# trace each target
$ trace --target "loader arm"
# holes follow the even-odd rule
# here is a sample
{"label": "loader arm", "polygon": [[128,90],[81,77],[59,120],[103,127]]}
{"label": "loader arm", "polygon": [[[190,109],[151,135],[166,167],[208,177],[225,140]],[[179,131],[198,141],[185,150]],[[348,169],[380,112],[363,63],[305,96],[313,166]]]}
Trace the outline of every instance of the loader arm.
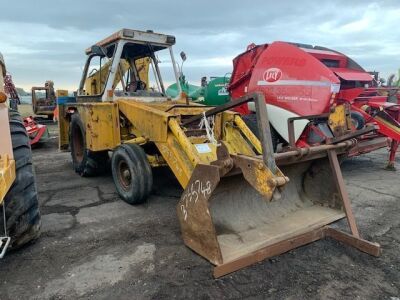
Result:
{"label": "loader arm", "polygon": [[[200,106],[190,109],[191,114],[198,113],[191,118],[186,118],[187,108],[178,107],[173,109],[169,108],[169,112],[157,110],[158,104],[144,104],[136,101],[118,100],[118,108],[128,119],[136,130],[142,133],[142,138],[155,142],[159,150],[184,188],[187,186],[193,171],[198,164],[218,164],[224,155],[226,160],[224,167],[228,169],[221,172],[226,174],[234,167],[243,170],[245,177],[254,187],[268,198],[271,199],[275,186],[284,185],[285,180],[283,175],[276,166],[273,156],[273,151],[268,133],[269,127],[263,131],[263,142],[260,143],[252,132],[248,130],[236,113],[232,113],[227,110],[253,100],[260,105],[264,99],[263,95],[258,93],[246,96],[238,101],[234,101],[214,109]],[[203,138],[203,142],[197,137],[188,136],[192,123],[201,121],[204,112],[205,117],[215,116],[219,122],[215,124],[214,131],[219,133],[220,142],[224,148],[218,158],[217,145]],[[248,171],[249,167],[245,167],[246,161],[250,166],[259,164],[258,181],[254,180],[256,173]],[[260,125],[265,127],[268,123],[265,104],[259,108],[266,111],[260,117]],[[255,150],[260,154],[264,153],[263,160],[251,158],[256,155]],[[231,159],[228,155],[235,155]],[[187,120],[180,123],[183,118]]]}

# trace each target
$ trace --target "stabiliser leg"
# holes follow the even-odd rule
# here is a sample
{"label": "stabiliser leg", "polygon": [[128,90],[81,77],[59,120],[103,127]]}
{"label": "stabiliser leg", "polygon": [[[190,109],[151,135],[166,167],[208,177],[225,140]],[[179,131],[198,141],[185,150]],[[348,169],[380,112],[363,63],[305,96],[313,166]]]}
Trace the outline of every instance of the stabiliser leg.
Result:
{"label": "stabiliser leg", "polygon": [[397,150],[399,146],[400,142],[395,140],[392,140],[390,150],[389,161],[386,167],[385,168],[386,170],[395,171],[396,169],[394,165],[395,163],[395,158]]}
{"label": "stabiliser leg", "polygon": [[359,234],[358,230],[352,210],[348,194],[345,185],[337,156],[336,150],[328,150],[328,155],[332,170],[335,181],[343,203],[343,206],[346,216],[351,232],[351,234],[346,233],[329,227],[325,230],[325,235],[356,248],[361,251],[369,254],[375,256],[379,256],[381,253],[381,249],[379,244],[370,242],[362,239]]}
{"label": "stabiliser leg", "polygon": [[233,272],[245,267],[286,252],[296,248],[324,238],[329,237],[343,243],[353,247],[361,251],[376,257],[381,254],[381,248],[379,244],[367,241],[360,237],[353,213],[351,207],[349,198],[346,190],[337,156],[336,149],[328,150],[328,155],[336,185],[341,198],[348,223],[350,228],[351,234],[328,226],[324,226],[307,232],[289,239],[283,240],[255,251],[237,259],[224,264],[218,265],[214,268],[214,277],[217,278]]}

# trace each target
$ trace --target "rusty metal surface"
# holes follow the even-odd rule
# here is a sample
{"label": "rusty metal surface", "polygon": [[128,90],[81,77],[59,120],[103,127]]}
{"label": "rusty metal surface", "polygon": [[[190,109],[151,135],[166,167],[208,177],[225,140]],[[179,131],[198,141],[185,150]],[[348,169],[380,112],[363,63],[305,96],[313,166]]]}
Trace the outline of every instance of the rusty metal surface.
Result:
{"label": "rusty metal surface", "polygon": [[220,177],[222,177],[226,175],[233,168],[234,164],[234,162],[229,153],[229,151],[225,144],[223,142],[218,146],[216,151],[217,155],[217,160],[212,162],[211,161],[211,165],[214,165],[219,167],[219,171]]}
{"label": "rusty metal surface", "polygon": [[[53,115],[57,104],[56,101],[56,94],[54,88],[54,82],[50,80],[46,81],[44,86],[38,87],[35,86],[31,88],[31,96],[33,112],[38,115]],[[44,91],[45,95],[44,97],[37,96],[35,91]]]}
{"label": "rusty metal surface", "polygon": [[119,118],[118,107],[116,103],[88,103],[86,104],[77,105],[77,108],[82,120],[86,127],[86,148],[92,151],[111,150],[121,143],[120,134]]}
{"label": "rusty metal surface", "polygon": [[209,200],[220,179],[219,174],[219,168],[216,166],[198,164],[194,170],[192,176],[183,193],[177,206],[177,212],[181,227],[182,236],[186,245],[193,250],[213,263],[217,265],[222,263],[222,256],[217,237],[216,232],[209,209]]}
{"label": "rusty metal surface", "polygon": [[351,207],[350,201],[345,185],[339,162],[337,156],[336,150],[328,150],[328,155],[333,175],[338,191],[343,203],[344,210],[346,214],[347,220],[352,233],[355,237],[359,238],[359,233]]}
{"label": "rusty metal surface", "polygon": [[381,255],[381,248],[379,244],[367,241],[358,237],[330,227],[329,226],[326,226],[311,230],[303,234],[297,236],[293,238],[287,239],[261,249],[235,260],[215,267],[213,274],[216,279],[238,270],[264,260],[281,254],[301,246],[329,237],[359,250],[373,256],[377,257]]}
{"label": "rusty metal surface", "polygon": [[234,165],[239,168],[240,168],[242,172],[245,179],[249,182],[252,187],[265,197],[265,201],[271,201],[276,188],[285,184],[289,181],[277,167],[275,171],[275,174],[261,161],[257,158],[239,155],[233,156]]}
{"label": "rusty metal surface", "polygon": [[[235,99],[224,104],[218,106],[214,108],[210,109],[205,112],[205,115],[207,117],[215,115],[224,111],[229,110],[233,108],[241,105],[248,102],[253,101],[257,97],[264,96],[260,93],[252,93],[239,98],[240,99]],[[184,126],[200,120],[204,117],[204,116],[201,112],[201,114],[192,117],[184,121],[181,125]]]}
{"label": "rusty metal surface", "polygon": [[238,270],[269,258],[273,257],[291,250],[298,247],[305,245],[323,238],[324,236],[324,228],[319,228],[287,240],[281,241],[275,244],[258,250],[245,256],[233,261],[215,267],[213,274],[215,278],[218,278]]}
{"label": "rusty metal surface", "polygon": [[[158,41],[160,42],[157,43],[161,44],[172,45],[172,43],[167,43],[166,41],[168,36],[166,35],[153,32],[149,32],[145,31],[129,29],[124,28],[120,30],[101,40],[94,45],[96,45],[104,47],[107,46],[112,43],[121,39],[122,39],[139,42],[140,43],[146,43],[146,40],[138,37],[143,35],[148,36],[150,36],[150,41],[152,36],[153,36],[158,39],[165,40],[165,42]],[[85,50],[86,55],[87,54],[91,54],[92,50],[91,47],[90,47]],[[133,32],[133,36],[131,37],[126,34],[127,30]],[[157,42],[152,42],[155,43]]]}
{"label": "rusty metal surface", "polygon": [[338,154],[342,154],[347,153],[348,149],[357,146],[357,140],[353,139],[352,140],[348,140],[336,144],[322,145],[305,148],[295,148],[286,152],[276,153],[274,155],[276,161],[279,166],[300,163],[306,161],[314,160],[320,158],[327,157],[327,151],[331,149],[335,149]]}
{"label": "rusty metal surface", "polygon": [[[337,153],[344,153],[357,142],[353,139],[338,143],[300,149],[294,148],[286,152],[274,154],[268,127],[268,117],[263,99],[256,94],[244,100],[251,99],[256,102],[260,132],[265,133],[261,140],[262,156],[250,156],[234,154],[230,151],[230,145],[223,142],[217,149],[217,160],[208,165],[197,164],[177,208],[185,244],[217,266],[214,275],[218,277],[263,259],[286,251],[324,237],[325,226],[346,216],[354,238],[359,238],[337,157]],[[277,168],[275,160],[280,164],[290,164],[284,167],[283,173]],[[210,114],[222,111],[209,110]],[[192,118],[185,124],[189,124],[196,119]],[[195,116],[197,121],[201,116]]]}
{"label": "rusty metal surface", "polygon": [[[324,181],[330,176],[325,171],[329,164],[313,164],[312,166],[324,166],[322,171],[314,167],[310,168],[311,164],[307,162],[302,164],[285,167],[284,173],[293,179],[281,191],[281,197],[272,201],[265,201],[265,196],[254,188],[258,183],[249,184],[250,180],[245,179],[246,171],[241,174],[220,178],[219,165],[208,166],[200,164],[196,167],[177,208],[183,236],[186,245],[216,265],[222,265],[246,256],[267,246],[290,239],[303,234],[310,230],[318,229],[345,216],[336,202],[334,195],[336,191],[334,183],[329,181],[329,187],[318,183],[316,190],[314,185],[317,181],[311,176],[315,176]],[[254,160],[254,166],[265,165],[260,158]],[[247,169],[249,161],[247,157],[243,157],[243,163]],[[235,157],[231,156],[237,168],[241,164]],[[254,176],[253,179],[267,180],[262,176]],[[273,190],[271,187],[269,197]]]}
{"label": "rusty metal surface", "polygon": [[337,143],[351,139],[370,133],[371,133],[378,130],[378,126],[374,125],[368,125],[362,129],[353,132],[349,132],[340,136],[337,136],[331,139],[327,139],[327,144],[333,144]]}
{"label": "rusty metal surface", "polygon": [[357,144],[352,147],[348,153],[348,156],[351,157],[359,155],[364,153],[368,153],[375,150],[386,147],[388,147],[388,139],[385,137],[378,137],[371,139],[359,140]]}
{"label": "rusty metal surface", "polygon": [[264,163],[273,174],[277,174],[278,171],[274,157],[274,152],[271,135],[270,125],[267,112],[267,108],[265,102],[265,98],[263,93],[255,93],[252,96],[254,99],[256,110],[258,130],[260,137],[260,141],[262,149],[262,154]]}
{"label": "rusty metal surface", "polygon": [[376,257],[380,256],[382,252],[382,250],[379,244],[377,243],[371,242],[355,236],[339,230],[329,227],[325,229],[325,235],[334,239],[338,241],[353,247],[361,251]]}

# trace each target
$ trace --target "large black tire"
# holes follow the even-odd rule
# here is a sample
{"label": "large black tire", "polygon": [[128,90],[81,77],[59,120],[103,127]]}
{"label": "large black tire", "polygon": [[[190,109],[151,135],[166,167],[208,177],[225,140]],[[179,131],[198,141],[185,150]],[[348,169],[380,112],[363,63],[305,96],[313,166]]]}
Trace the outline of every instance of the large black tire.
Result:
{"label": "large black tire", "polygon": [[356,130],[360,130],[364,128],[366,123],[366,122],[362,114],[356,111],[352,111],[351,113],[351,117],[352,123],[354,127]]}
{"label": "large black tire", "polygon": [[71,154],[73,165],[75,172],[84,177],[99,175],[105,173],[107,166],[107,162],[109,158],[108,151],[98,151],[94,152],[87,149],[86,140],[86,133],[85,128],[81,119],[78,113],[73,113],[71,119],[69,130],[69,138]]}
{"label": "large black tire", "polygon": [[113,179],[118,193],[124,201],[130,204],[140,204],[146,201],[147,198],[151,191],[153,183],[153,177],[151,167],[148,162],[145,152],[140,146],[133,144],[123,144],[115,150],[112,156],[111,167]]}
{"label": "large black tire", "polygon": [[[259,130],[257,122],[257,118],[256,114],[252,113],[252,114],[242,116],[243,121],[244,121],[247,126],[259,140],[260,137]],[[276,152],[278,144],[280,140],[280,136],[279,134],[271,124],[270,125],[271,136],[273,147],[274,152]]]}
{"label": "large black tire", "polygon": [[[4,202],[6,210],[6,217],[8,234],[11,238],[11,248],[15,249],[37,238],[40,234],[41,219],[34,171],[32,163],[32,155],[28,136],[22,120],[18,112],[11,110],[9,114],[10,124],[10,130],[12,142],[14,159],[16,164],[16,179],[5,197]],[[1,213],[0,218],[0,224],[3,224],[3,216]]]}

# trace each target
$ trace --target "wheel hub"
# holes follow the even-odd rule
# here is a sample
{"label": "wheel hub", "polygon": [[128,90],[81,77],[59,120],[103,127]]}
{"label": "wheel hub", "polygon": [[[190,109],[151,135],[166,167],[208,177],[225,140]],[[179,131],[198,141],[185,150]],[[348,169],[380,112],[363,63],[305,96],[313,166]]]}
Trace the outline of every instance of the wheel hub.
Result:
{"label": "wheel hub", "polygon": [[122,186],[124,186],[122,187],[127,190],[131,183],[132,177],[128,164],[124,161],[120,161],[118,164],[118,176]]}

